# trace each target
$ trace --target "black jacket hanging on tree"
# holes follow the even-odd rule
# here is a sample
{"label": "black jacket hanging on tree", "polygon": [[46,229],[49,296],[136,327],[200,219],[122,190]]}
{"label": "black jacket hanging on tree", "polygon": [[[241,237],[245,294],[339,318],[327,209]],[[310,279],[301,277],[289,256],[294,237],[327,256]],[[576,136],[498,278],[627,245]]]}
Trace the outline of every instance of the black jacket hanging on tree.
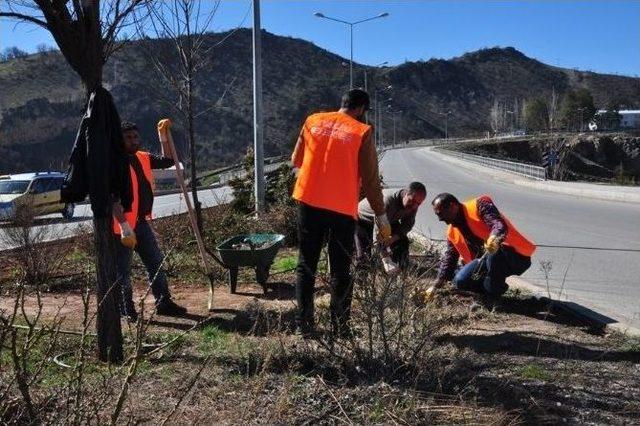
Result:
{"label": "black jacket hanging on tree", "polygon": [[61,192],[62,202],[81,202],[89,195],[94,218],[107,218],[111,212],[110,205],[113,200],[119,199],[125,211],[130,211],[132,202],[132,192],[127,157],[125,152],[120,119],[111,94],[102,87],[91,93],[85,114],[82,119],[70,157],[68,170]]}

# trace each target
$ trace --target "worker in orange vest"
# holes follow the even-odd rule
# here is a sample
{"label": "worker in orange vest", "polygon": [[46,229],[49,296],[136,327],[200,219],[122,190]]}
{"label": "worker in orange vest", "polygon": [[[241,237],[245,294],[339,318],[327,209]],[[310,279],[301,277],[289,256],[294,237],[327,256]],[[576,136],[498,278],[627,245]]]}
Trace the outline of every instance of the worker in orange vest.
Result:
{"label": "worker in orange vest", "polygon": [[129,159],[129,168],[133,197],[131,211],[124,212],[119,203],[114,203],[113,214],[113,231],[120,241],[116,246],[116,258],[117,276],[122,289],[122,298],[121,313],[132,322],[137,322],[138,316],[134,302],[130,274],[130,270],[133,251],[137,252],[147,271],[149,283],[153,295],[155,299],[156,313],[160,315],[180,316],[188,312],[185,308],[178,305],[171,299],[165,272],[162,266],[164,257],[159,247],[152,228],[149,222],[152,216],[154,181],[152,170],[170,167],[175,163],[173,159],[154,155],[140,150],[140,136],[136,124],[129,122],[121,122],[125,149]]}
{"label": "worker in orange vest", "polygon": [[354,231],[358,213],[360,184],[375,214],[378,227],[378,239],[387,245],[391,240],[391,229],[385,211],[379,176],[377,154],[371,136],[371,126],[365,123],[365,118],[370,102],[368,93],[359,89],[353,89],[344,94],[340,111],[312,114],[305,120],[292,156],[292,163],[299,171],[292,197],[298,202],[299,252],[296,289],[298,309],[296,320],[296,331],[304,337],[310,337],[314,332],[314,287],[316,270],[323,244],[327,236],[332,289],[330,306],[332,325],[336,335],[346,337],[350,335],[349,319],[353,286],[350,273],[351,260],[354,249]]}
{"label": "worker in orange vest", "polygon": [[[441,193],[435,197],[432,203],[433,210],[440,220],[448,224],[447,235],[447,248],[439,267],[435,287],[440,287],[447,281],[453,279],[453,284],[457,289],[484,293],[491,302],[506,292],[508,286],[505,281],[508,276],[523,274],[531,265],[531,257],[537,247],[516,229],[506,216],[499,212],[492,199],[486,194],[461,203],[450,193]],[[458,261],[461,256],[464,266],[456,272]]]}

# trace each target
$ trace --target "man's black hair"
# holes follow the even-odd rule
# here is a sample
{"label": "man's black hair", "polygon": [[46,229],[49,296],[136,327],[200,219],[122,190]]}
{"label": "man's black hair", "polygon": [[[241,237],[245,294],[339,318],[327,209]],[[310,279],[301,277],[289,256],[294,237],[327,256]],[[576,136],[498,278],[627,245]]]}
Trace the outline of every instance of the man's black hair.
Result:
{"label": "man's black hair", "polygon": [[121,124],[121,128],[122,132],[128,131],[132,130],[139,131],[139,130],[136,124],[132,122],[126,121],[122,121]]}
{"label": "man's black hair", "polygon": [[434,205],[437,203],[446,208],[453,204],[459,204],[459,202],[457,198],[453,195],[449,193],[439,193],[433,200],[431,204]]}
{"label": "man's black hair", "polygon": [[425,195],[426,197],[427,191],[425,185],[420,182],[414,181],[409,184],[407,188],[409,192],[413,194],[420,193]]}
{"label": "man's black hair", "polygon": [[350,110],[353,110],[359,107],[364,106],[367,111],[370,105],[370,100],[369,96],[367,92],[361,89],[351,89],[342,96],[341,105],[342,108],[346,108]]}

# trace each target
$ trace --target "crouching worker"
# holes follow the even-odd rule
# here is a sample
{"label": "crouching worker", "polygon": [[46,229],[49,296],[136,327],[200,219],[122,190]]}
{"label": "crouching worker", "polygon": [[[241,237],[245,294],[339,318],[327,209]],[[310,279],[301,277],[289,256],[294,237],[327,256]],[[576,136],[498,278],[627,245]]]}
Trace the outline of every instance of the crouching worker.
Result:
{"label": "crouching worker", "polygon": [[[415,219],[418,209],[425,199],[427,194],[425,186],[419,182],[411,182],[407,187],[399,190],[395,189],[383,189],[385,211],[392,230],[392,235],[390,240],[391,258],[394,263],[399,266],[401,270],[405,270],[408,265],[410,241],[407,236],[415,224]],[[358,218],[355,237],[357,259],[359,264],[367,264],[371,256],[376,214],[371,207],[369,201],[365,198],[358,204]]]}
{"label": "crouching worker", "polygon": [[[505,281],[507,277],[524,273],[531,265],[531,257],[535,250],[535,245],[518,231],[514,226],[497,208],[490,197],[485,195],[460,203],[452,194],[443,193],[436,196],[432,202],[433,210],[440,220],[448,224],[447,235],[447,248],[440,265],[435,285],[436,289],[452,278],[454,287],[460,290],[473,291],[486,294],[490,301],[506,293],[508,286]],[[459,256],[463,259],[464,266],[456,272]]]}
{"label": "crouching worker", "polygon": [[133,294],[130,273],[132,257],[134,251],[138,254],[147,271],[149,283],[155,301],[156,313],[160,315],[179,316],[184,315],[187,310],[172,301],[165,272],[162,267],[163,257],[149,221],[152,213],[154,179],[151,170],[170,167],[175,163],[173,159],[153,155],[148,152],[139,151],[140,139],[137,126],[133,123],[123,122],[122,129],[125,149],[129,160],[130,175],[133,198],[131,211],[125,213],[119,203],[115,203],[113,213],[113,232],[120,241],[116,246],[116,260],[117,276],[122,288],[122,298],[121,313],[132,322],[137,322],[138,316],[133,299]]}

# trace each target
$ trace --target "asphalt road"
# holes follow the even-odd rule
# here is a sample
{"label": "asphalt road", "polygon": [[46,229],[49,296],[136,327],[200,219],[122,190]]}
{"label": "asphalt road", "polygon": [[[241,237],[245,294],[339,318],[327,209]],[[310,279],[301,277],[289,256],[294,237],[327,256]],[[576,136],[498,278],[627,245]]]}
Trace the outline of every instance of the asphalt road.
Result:
{"label": "asphalt road", "polygon": [[[43,216],[36,219],[36,225],[33,229],[33,233],[37,235],[40,241],[48,241],[73,236],[85,228],[91,228],[92,213],[89,204],[76,205],[73,221],[63,220],[60,214],[55,214]],[[154,199],[153,217],[162,217],[186,212],[187,208],[184,198],[181,193],[158,196]],[[209,207],[222,203],[226,203],[230,199],[231,191],[229,187],[223,187],[214,189],[206,189],[198,191],[199,200],[204,207]],[[3,223],[0,227],[0,250],[17,246],[21,235],[7,223]]]}
{"label": "asphalt road", "polygon": [[[400,187],[413,180],[421,181],[426,185],[428,193],[427,200],[418,213],[414,230],[435,238],[444,238],[445,227],[432,212],[430,202],[437,193],[449,192],[464,200],[480,194],[490,194],[501,211],[526,235],[539,245],[567,246],[585,246],[599,248],[620,248],[640,250],[640,204],[596,200],[538,190],[500,181],[486,174],[479,165],[476,171],[471,171],[442,160],[436,155],[423,147],[387,151],[382,159],[382,172],[386,184],[391,187]],[[612,318],[635,327],[640,327],[640,252],[631,252],[553,248],[537,248],[531,267],[522,277],[557,299],[570,300],[582,304]],[[552,266],[547,275],[542,267],[544,263]]]}

